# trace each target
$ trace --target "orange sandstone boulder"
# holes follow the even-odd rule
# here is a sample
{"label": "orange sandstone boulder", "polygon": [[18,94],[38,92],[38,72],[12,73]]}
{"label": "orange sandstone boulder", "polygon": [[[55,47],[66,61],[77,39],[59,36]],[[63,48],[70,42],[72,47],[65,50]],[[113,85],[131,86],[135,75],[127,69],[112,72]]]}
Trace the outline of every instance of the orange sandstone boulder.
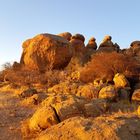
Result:
{"label": "orange sandstone boulder", "polygon": [[72,52],[70,43],[64,38],[62,37],[50,34],[40,34],[31,39],[28,40],[23,43],[23,52],[22,54],[20,63],[32,69],[43,71],[44,71],[47,69],[57,69],[64,68],[69,62],[72,56]]}

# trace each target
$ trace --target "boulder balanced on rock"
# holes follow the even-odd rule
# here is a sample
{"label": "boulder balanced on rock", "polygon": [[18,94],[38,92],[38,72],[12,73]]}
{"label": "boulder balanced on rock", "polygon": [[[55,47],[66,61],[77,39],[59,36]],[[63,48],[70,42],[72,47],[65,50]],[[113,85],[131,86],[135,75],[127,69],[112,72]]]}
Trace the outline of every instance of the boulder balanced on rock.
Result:
{"label": "boulder balanced on rock", "polygon": [[93,36],[89,41],[87,45],[86,44],[86,48],[88,48],[96,50],[97,48],[96,40]]}
{"label": "boulder balanced on rock", "polygon": [[22,54],[20,63],[25,66],[29,67],[29,68],[37,70],[44,71],[47,69],[55,69],[64,68],[69,62],[72,56],[72,49],[70,44],[65,38],[58,36],[50,34],[40,34],[31,39],[28,40],[23,43],[23,52]]}
{"label": "boulder balanced on rock", "polygon": [[106,52],[118,51],[118,44],[117,46],[113,44],[112,40],[111,42],[112,37],[108,35],[106,36],[105,36],[101,44],[100,45],[98,50],[101,51],[108,51]]}
{"label": "boulder balanced on rock", "polygon": [[72,46],[73,50],[73,54],[75,55],[80,54],[83,50],[85,46],[84,43],[85,39],[83,35],[80,34],[76,34],[72,36],[70,42]]}

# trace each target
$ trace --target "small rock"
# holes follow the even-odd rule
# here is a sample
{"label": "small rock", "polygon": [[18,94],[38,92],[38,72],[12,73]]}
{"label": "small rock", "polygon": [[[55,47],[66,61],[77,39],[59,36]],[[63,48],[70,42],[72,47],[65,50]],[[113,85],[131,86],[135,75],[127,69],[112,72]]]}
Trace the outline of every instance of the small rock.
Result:
{"label": "small rock", "polygon": [[136,89],[133,93],[132,96],[132,101],[140,101],[140,89]]}
{"label": "small rock", "polygon": [[118,95],[117,91],[114,86],[110,85],[105,87],[104,87],[100,90],[99,94],[99,98],[107,99],[111,100],[115,100]]}
{"label": "small rock", "polygon": [[114,76],[113,80],[115,84],[115,87],[119,88],[128,87],[129,87],[129,83],[125,76],[122,74],[118,73]]}

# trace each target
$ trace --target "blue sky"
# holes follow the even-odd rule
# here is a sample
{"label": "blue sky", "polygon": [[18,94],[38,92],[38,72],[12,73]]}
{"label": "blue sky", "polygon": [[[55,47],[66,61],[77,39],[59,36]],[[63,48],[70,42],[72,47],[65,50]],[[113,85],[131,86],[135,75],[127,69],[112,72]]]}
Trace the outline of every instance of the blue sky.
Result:
{"label": "blue sky", "polygon": [[0,61],[0,65],[6,62],[12,61],[16,60],[19,61],[21,55],[22,49],[22,42],[27,39],[32,37],[37,34],[42,33],[49,32],[47,33],[57,34],[63,32],[68,31],[74,34],[79,33],[83,34],[86,38],[86,42],[91,36],[95,36],[98,44],[99,44],[105,35],[108,34],[112,36],[113,42],[116,42],[123,48],[129,47],[129,44],[134,40],[140,40],[140,1],[138,0],[0,0]]}

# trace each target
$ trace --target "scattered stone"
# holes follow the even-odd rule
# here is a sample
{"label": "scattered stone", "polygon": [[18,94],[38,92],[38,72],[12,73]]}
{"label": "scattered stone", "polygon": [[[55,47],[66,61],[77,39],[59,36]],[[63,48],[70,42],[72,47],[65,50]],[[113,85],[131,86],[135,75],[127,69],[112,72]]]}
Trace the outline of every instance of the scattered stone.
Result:
{"label": "scattered stone", "polygon": [[133,92],[132,97],[132,101],[138,101],[139,103],[140,99],[140,89],[137,89]]}
{"label": "scattered stone", "polygon": [[68,94],[76,94],[79,86],[80,86],[80,83],[74,82],[70,83],[68,80],[67,82],[63,82],[54,86],[50,88],[48,88],[48,92],[50,93],[54,93],[61,94],[59,93]]}

